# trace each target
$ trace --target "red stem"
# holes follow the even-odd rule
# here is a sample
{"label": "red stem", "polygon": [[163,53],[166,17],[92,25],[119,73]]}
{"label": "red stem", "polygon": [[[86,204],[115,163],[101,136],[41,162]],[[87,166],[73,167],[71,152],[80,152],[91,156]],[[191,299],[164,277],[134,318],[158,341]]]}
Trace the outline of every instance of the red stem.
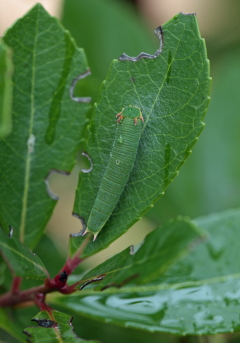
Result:
{"label": "red stem", "polygon": [[50,315],[52,314],[52,310],[53,310],[50,306],[45,303],[45,294],[43,293],[37,293],[35,296],[35,304],[39,307],[41,311],[45,311],[49,313]]}
{"label": "red stem", "polygon": [[34,287],[27,290],[21,291],[20,291],[16,294],[14,294],[10,291],[4,294],[0,297],[0,306],[4,307],[9,306],[13,306],[22,302],[34,301],[34,298],[37,293],[41,293],[45,294],[54,290],[50,290],[45,287],[45,285],[41,285],[41,286]]}
{"label": "red stem", "polygon": [[57,275],[52,279],[45,279],[44,285],[39,286],[31,288],[30,289],[21,291],[19,288],[22,279],[19,277],[14,277],[13,280],[11,291],[8,292],[0,296],[0,307],[14,306],[25,303],[30,302],[34,302],[41,310],[45,310],[51,313],[51,307],[45,303],[45,295],[54,291],[57,291],[64,294],[69,294],[75,292],[77,289],[77,285],[82,282],[80,281],[68,287],[67,282],[68,277],[77,267],[84,259],[81,259],[80,256],[83,250],[88,242],[90,237],[87,237],[85,241],[82,244],[80,248],[72,258],[68,257],[66,262]]}
{"label": "red stem", "polygon": [[11,290],[12,294],[16,294],[19,293],[20,289],[20,285],[22,281],[22,278],[20,277],[13,277],[12,286]]}

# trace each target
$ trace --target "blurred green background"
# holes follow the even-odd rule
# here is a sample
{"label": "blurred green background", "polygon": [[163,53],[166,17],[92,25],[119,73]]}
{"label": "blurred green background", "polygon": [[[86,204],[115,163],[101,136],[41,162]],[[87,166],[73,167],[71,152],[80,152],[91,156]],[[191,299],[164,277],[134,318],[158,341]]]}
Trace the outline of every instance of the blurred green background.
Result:
{"label": "blurred green background", "polygon": [[[240,165],[239,151],[240,141],[240,2],[235,0],[135,0],[65,0],[54,14],[60,17],[63,25],[69,30],[79,46],[85,49],[92,75],[78,83],[76,94],[91,96],[94,103],[97,99],[97,95],[102,82],[106,77],[111,61],[125,52],[129,55],[137,55],[142,51],[153,53],[158,47],[158,41],[153,32],[154,28],[162,24],[180,11],[197,13],[201,35],[205,38],[210,61],[212,81],[211,101],[205,120],[206,126],[190,156],[181,169],[179,175],[167,189],[165,194],[146,215],[142,221],[138,223],[108,249],[87,261],[85,268],[92,267],[131,244],[136,244],[142,240],[148,231],[160,225],[169,219],[181,214],[193,218],[228,209],[239,207],[239,199],[240,179],[239,175]],[[78,163],[70,176],[53,175],[50,180],[52,191],[61,197],[47,228],[48,235],[54,239],[57,248],[45,249],[38,248],[40,257],[46,256],[46,267],[53,256],[66,254],[69,233],[81,230],[80,222],[71,216],[79,171],[85,162],[79,156]],[[186,342],[215,343],[240,342],[239,334],[196,337],[179,337],[148,333],[106,325],[81,318],[75,318],[74,322],[75,330],[81,337],[98,339],[105,343],[110,342],[133,342]],[[40,1],[45,5],[46,1]]]}

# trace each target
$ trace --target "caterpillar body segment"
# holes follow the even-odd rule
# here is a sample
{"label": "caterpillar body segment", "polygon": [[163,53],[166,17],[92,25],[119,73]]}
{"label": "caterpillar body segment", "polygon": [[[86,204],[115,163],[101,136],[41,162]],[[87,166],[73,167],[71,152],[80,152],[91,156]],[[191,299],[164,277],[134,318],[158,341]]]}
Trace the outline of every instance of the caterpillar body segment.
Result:
{"label": "caterpillar body segment", "polygon": [[117,114],[117,125],[115,137],[109,160],[101,183],[92,209],[87,224],[87,230],[83,233],[92,232],[95,240],[97,236],[109,218],[119,200],[128,180],[136,158],[139,142],[142,130],[142,123],[144,120],[140,108],[130,105],[124,108],[123,108],[121,112]]}

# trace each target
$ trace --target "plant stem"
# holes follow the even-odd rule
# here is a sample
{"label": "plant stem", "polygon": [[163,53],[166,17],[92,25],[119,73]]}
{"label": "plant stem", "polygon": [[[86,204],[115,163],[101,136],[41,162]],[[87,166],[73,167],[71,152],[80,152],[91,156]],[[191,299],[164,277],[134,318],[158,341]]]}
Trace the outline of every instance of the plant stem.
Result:
{"label": "plant stem", "polygon": [[22,278],[20,277],[13,277],[12,286],[11,290],[12,294],[16,294],[19,293],[20,289],[20,285],[22,281]]}
{"label": "plant stem", "polygon": [[49,290],[45,285],[41,285],[41,286],[34,287],[27,290],[21,291],[15,294],[10,291],[0,296],[0,306],[5,307],[10,306],[14,306],[20,303],[28,302],[30,301],[34,301],[35,296],[37,293],[41,293],[45,294],[53,291],[54,290]]}
{"label": "plant stem", "polygon": [[67,281],[68,277],[77,267],[84,259],[81,259],[80,256],[85,247],[89,241],[90,235],[85,240],[77,252],[73,257],[68,257],[65,264],[61,269],[59,273],[52,279],[49,278],[44,280],[44,284],[40,286],[34,287],[27,290],[22,291],[19,289],[22,279],[21,277],[14,277],[12,284],[11,291],[8,292],[0,296],[0,307],[17,306],[26,304],[30,302],[34,303],[42,310],[46,310],[50,312],[51,308],[45,303],[45,295],[54,291],[57,291],[63,294],[69,294],[79,290],[75,287],[77,287],[81,281],[75,283],[74,285],[68,286]]}

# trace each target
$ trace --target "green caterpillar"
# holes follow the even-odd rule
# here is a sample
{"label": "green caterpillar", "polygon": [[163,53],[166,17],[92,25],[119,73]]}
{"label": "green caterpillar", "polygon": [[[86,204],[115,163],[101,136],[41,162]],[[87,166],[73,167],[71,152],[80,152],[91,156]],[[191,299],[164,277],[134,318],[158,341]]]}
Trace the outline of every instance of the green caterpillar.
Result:
{"label": "green caterpillar", "polygon": [[92,232],[95,240],[98,234],[106,223],[119,200],[120,197],[127,182],[135,161],[142,129],[142,123],[144,120],[140,108],[130,105],[122,109],[120,113],[115,116],[118,118],[116,132],[112,150],[110,156],[101,184],[87,223],[87,230],[83,233]]}

